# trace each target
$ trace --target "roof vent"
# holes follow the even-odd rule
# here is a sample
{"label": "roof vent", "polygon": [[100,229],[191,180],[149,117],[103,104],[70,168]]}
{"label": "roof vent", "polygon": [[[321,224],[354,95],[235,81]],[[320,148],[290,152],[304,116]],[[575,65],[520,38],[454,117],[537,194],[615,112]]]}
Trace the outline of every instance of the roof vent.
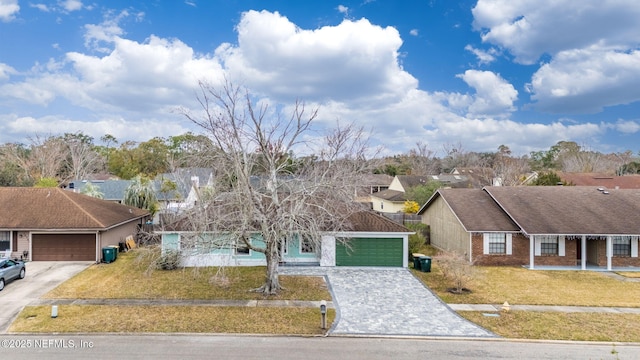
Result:
{"label": "roof vent", "polygon": [[602,194],[609,194],[609,191],[605,191],[607,190],[603,191],[602,190]]}
{"label": "roof vent", "polygon": [[597,190],[601,192],[605,191],[604,190],[604,188],[602,187],[598,187]]}

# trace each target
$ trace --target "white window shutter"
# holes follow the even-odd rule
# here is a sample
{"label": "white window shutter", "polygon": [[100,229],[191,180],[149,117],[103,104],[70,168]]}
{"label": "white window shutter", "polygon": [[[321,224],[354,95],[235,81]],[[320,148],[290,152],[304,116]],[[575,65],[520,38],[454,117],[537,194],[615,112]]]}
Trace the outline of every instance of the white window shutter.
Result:
{"label": "white window shutter", "polygon": [[631,240],[631,257],[638,257],[638,237],[632,237]]}
{"label": "white window shutter", "polygon": [[508,255],[512,255],[512,235],[511,233],[507,233],[506,236],[506,254]]}
{"label": "white window shutter", "polygon": [[535,256],[541,256],[541,239],[536,236],[534,236],[535,246]]}
{"label": "white window shutter", "polygon": [[489,238],[487,233],[483,233],[483,254],[489,254]]}
{"label": "white window shutter", "polygon": [[565,256],[565,237],[563,236],[559,236],[558,241],[558,256]]}

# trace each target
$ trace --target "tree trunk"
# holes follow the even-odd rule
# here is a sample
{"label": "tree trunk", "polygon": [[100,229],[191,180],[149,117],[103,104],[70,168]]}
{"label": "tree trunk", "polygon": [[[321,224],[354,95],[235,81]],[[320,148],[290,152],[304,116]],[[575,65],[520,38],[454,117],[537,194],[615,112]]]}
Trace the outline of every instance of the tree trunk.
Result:
{"label": "tree trunk", "polygon": [[279,282],[278,267],[280,258],[279,257],[279,242],[275,241],[266,241],[267,245],[265,254],[267,266],[266,272],[265,283],[255,291],[265,294],[263,295],[276,295],[283,289]]}

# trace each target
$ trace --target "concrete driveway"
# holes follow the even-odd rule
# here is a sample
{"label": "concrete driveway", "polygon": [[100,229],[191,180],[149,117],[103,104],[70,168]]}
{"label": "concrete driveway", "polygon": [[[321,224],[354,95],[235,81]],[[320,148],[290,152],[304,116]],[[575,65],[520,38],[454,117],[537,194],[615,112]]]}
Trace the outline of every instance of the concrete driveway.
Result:
{"label": "concrete driveway", "polygon": [[58,262],[37,261],[26,263],[26,277],[21,280],[15,280],[6,284],[4,290],[0,291],[0,333],[6,333],[7,329],[23,308],[60,284],[90,266],[94,262]]}
{"label": "concrete driveway", "polygon": [[333,297],[333,303],[337,310],[337,317],[330,334],[421,336],[469,337],[495,337],[494,334],[472,323],[461,317],[437,297],[406,269],[400,268],[386,268],[344,267],[329,268],[281,267],[279,273],[285,275],[323,275],[327,278]]}

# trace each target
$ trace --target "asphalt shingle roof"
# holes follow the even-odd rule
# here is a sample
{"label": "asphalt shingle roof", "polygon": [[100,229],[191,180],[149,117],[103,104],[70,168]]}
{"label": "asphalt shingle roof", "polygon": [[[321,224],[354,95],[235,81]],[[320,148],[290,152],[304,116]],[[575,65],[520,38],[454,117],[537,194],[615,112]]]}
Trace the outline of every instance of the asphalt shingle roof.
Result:
{"label": "asphalt shingle roof", "polygon": [[88,229],[103,230],[119,224],[135,220],[148,215],[148,211],[116,203],[57,188],[38,188],[0,187],[0,228],[9,229],[27,229],[31,230],[38,229]]}
{"label": "asphalt shingle roof", "polygon": [[[484,190],[467,188],[468,189],[439,189],[435,195],[430,200],[431,203],[437,196],[441,196],[456,215],[466,230],[470,232],[501,231],[519,231],[518,227]],[[428,202],[424,208],[428,207]]]}
{"label": "asphalt shingle roof", "polygon": [[611,235],[640,234],[640,190],[630,189],[624,189],[601,191],[596,187],[576,186],[524,186],[520,187],[486,187],[485,191],[494,199],[527,234],[538,234]]}

